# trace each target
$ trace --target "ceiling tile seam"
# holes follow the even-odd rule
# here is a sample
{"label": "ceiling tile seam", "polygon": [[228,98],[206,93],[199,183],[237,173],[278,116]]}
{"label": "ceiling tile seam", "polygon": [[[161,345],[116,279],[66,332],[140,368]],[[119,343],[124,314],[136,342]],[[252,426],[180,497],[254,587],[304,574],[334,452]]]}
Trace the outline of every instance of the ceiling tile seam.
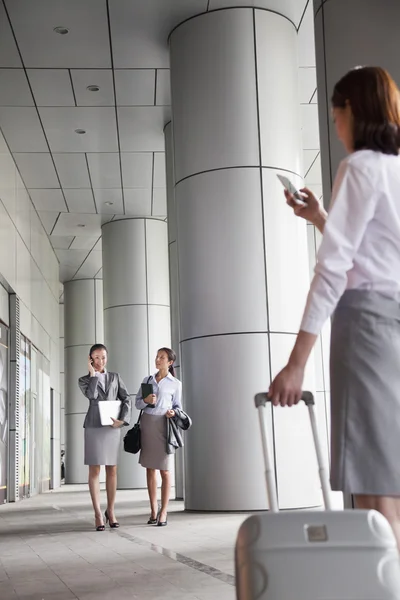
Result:
{"label": "ceiling tile seam", "polygon": [[92,194],[93,203],[95,208],[96,214],[98,214],[97,206],[95,198],[93,186],[90,169],[88,159],[87,153],[85,153],[85,157],[86,165],[88,173],[89,180],[91,188]]}
{"label": "ceiling tile seam", "polygon": [[68,248],[68,250],[72,248],[71,247],[75,240],[77,236],[72,236],[73,238]]}
{"label": "ceiling tile seam", "polygon": [[300,28],[305,17],[306,12],[309,4],[310,0],[307,0],[305,7],[302,14],[301,18],[299,22],[299,24],[297,28],[297,32],[299,32]]}
{"label": "ceiling tile seam", "polygon": [[310,166],[306,173],[305,172],[304,178],[306,178],[320,155],[320,151],[319,150],[316,156]]}
{"label": "ceiling tile seam", "polygon": [[73,276],[72,279],[74,279],[78,273],[80,269],[81,269],[92,252],[94,248],[101,238],[102,236],[100,235],[92,247],[89,251],[85,258]]}
{"label": "ceiling tile seam", "polygon": [[[3,5],[16,46],[21,62],[24,72],[33,100],[39,122],[42,128],[43,133],[53,165],[60,187],[67,210],[69,212],[64,193],[59,176],[47,137],[40,114],[38,108],[31,84],[27,72],[20,48],[17,39],[11,20],[9,14],[6,4],[3,0]],[[25,184],[25,180],[20,173],[22,179]],[[28,191],[28,187],[25,185],[25,186]],[[33,202],[31,198],[32,204]]]}
{"label": "ceiling tile seam", "polygon": [[157,94],[158,76],[158,71],[156,68],[155,73],[154,90],[154,106],[157,106]]}
{"label": "ceiling tile seam", "polygon": [[151,188],[151,216],[153,216],[154,200],[154,186],[155,166],[155,152],[153,152],[152,161],[152,174],[151,183],[152,181]]}
{"label": "ceiling tile seam", "polygon": [[72,90],[75,106],[76,107],[78,106],[73,82],[72,77],[71,69],[68,69],[69,77]]}
{"label": "ceiling tile seam", "polygon": [[208,12],[210,7],[210,4],[211,0],[208,0],[207,5],[206,12]]}
{"label": "ceiling tile seam", "polygon": [[[309,104],[311,104],[313,99],[317,92],[317,87],[316,87],[310,99]],[[315,103],[316,105],[316,102]]]}
{"label": "ceiling tile seam", "polygon": [[[59,212],[59,213],[52,228],[50,232],[49,237],[52,235],[61,215],[61,212]],[[38,213],[39,218],[40,220],[40,216]],[[44,228],[44,225],[43,226]],[[57,258],[58,260],[58,257]]]}
{"label": "ceiling tile seam", "polygon": [[96,279],[98,274],[99,274],[103,267],[99,267],[101,268],[95,273],[94,278],[95,279]]}
{"label": "ceiling tile seam", "polygon": [[119,121],[117,103],[116,86],[114,65],[113,48],[111,29],[111,22],[109,0],[106,0],[107,22],[109,38],[110,55],[112,74],[115,108],[116,128],[118,147],[119,160],[120,172],[120,178],[122,194],[122,213],[126,215],[125,200],[123,185],[122,162],[120,157],[121,155],[121,148],[119,126]]}
{"label": "ceiling tile seam", "polygon": [[[161,70],[171,70],[167,67],[162,67],[156,66],[152,67],[148,66],[149,67],[135,67],[117,68],[113,70],[117,71],[138,71]],[[75,67],[75,66],[70,69],[76,71],[82,70],[80,71],[97,71],[95,70],[103,71],[112,70],[110,67],[105,68],[103,67]],[[36,67],[30,66],[28,70],[68,70],[68,67]],[[12,67],[2,66],[1,69],[6,70],[22,70],[24,67]]]}

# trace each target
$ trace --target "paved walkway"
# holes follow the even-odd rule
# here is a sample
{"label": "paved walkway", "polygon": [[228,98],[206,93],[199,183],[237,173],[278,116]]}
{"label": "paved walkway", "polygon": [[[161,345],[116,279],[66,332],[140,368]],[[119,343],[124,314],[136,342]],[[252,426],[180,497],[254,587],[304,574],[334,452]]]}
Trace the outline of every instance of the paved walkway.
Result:
{"label": "paved walkway", "polygon": [[111,600],[235,600],[233,571],[233,547],[238,527],[246,516],[227,514],[193,514],[184,512],[182,503],[171,502],[168,526],[164,528],[147,526],[148,506],[145,492],[118,491],[117,517],[122,525],[118,530],[95,531],[87,486],[65,486],[59,491],[52,492],[30,499],[0,507],[0,600]]}

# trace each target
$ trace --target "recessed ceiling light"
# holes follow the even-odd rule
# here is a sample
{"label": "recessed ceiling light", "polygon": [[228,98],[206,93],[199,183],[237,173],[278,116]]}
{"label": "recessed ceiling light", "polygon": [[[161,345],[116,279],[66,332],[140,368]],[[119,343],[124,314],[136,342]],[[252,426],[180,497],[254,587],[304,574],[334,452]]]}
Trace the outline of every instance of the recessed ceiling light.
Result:
{"label": "recessed ceiling light", "polygon": [[58,26],[53,29],[54,31],[55,32],[61,35],[65,35],[69,33],[69,29],[65,27],[61,26]]}
{"label": "recessed ceiling light", "polygon": [[77,224],[77,227],[84,228],[87,226],[84,224]]}
{"label": "recessed ceiling light", "polygon": [[104,205],[111,206],[115,203],[109,201],[104,203],[106,204]]}
{"label": "recessed ceiling light", "polygon": [[95,85],[90,85],[86,88],[88,91],[95,92],[99,91],[99,86]]}
{"label": "recessed ceiling light", "polygon": [[75,133],[82,135],[80,134],[85,134],[86,132],[86,130],[82,129],[77,129],[76,128]]}

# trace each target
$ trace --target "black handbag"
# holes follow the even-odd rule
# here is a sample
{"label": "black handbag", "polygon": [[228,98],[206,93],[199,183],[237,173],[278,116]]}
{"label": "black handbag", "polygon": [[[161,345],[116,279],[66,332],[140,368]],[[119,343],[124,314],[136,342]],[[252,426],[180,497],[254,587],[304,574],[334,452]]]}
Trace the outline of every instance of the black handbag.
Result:
{"label": "black handbag", "polygon": [[143,411],[141,409],[138,419],[133,428],[128,431],[124,438],[123,442],[124,446],[124,450],[129,453],[137,454],[141,448],[141,437],[140,422],[141,416]]}
{"label": "black handbag", "polygon": [[[140,422],[143,410],[142,409],[136,422],[132,429],[128,431],[123,440],[124,450],[129,453],[136,454],[140,451],[141,447],[141,437]],[[151,376],[147,379],[147,384],[150,380]]]}

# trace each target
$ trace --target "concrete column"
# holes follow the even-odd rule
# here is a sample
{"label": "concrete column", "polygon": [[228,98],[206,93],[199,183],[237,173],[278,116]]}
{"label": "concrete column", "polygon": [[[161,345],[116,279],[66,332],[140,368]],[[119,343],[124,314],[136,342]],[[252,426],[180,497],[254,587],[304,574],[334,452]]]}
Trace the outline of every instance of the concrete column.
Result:
{"label": "concrete column", "polygon": [[[102,229],[103,237],[102,249],[103,256],[104,306],[105,341],[109,351],[109,369],[120,373],[130,393],[136,394],[143,377],[154,372],[155,368],[154,361],[158,347],[169,346],[171,341],[170,324],[168,258],[167,225],[165,221],[148,218],[130,218],[105,224]],[[145,471],[138,463],[138,457],[125,452],[121,449],[118,465],[118,487],[122,489],[141,488],[146,486]],[[137,419],[138,413],[134,407],[132,413],[132,423]]]}
{"label": "concrete column", "polygon": [[[182,380],[182,373],[180,357],[180,321],[179,298],[178,267],[177,240],[175,199],[175,183],[172,129],[172,124],[170,121],[164,128],[165,140],[166,174],[167,196],[168,238],[169,273],[170,293],[171,329],[171,344],[176,353],[177,357],[175,368],[177,378]],[[184,498],[184,451],[177,451],[175,455],[175,498],[180,500]]]}
{"label": "concrete column", "polygon": [[[78,379],[87,372],[87,360],[90,347],[95,343],[103,343],[103,301],[102,280],[85,279],[69,281],[64,284],[65,344],[65,424],[66,446],[66,484],[86,483],[88,467],[84,465],[84,436],[83,421],[88,408],[88,402],[82,394],[78,386]],[[100,479],[104,480],[104,473]]]}
{"label": "concrete column", "polygon": [[332,184],[340,161],[345,155],[345,151],[336,137],[335,128],[330,115],[331,107],[330,99],[336,82],[348,71],[358,65],[375,65],[385,67],[400,86],[400,64],[398,58],[398,25],[400,21],[400,4],[391,0],[323,0],[314,0],[317,82],[321,147],[321,159],[323,179],[324,202],[327,207],[330,200]]}
{"label": "concrete column", "polygon": [[[276,173],[286,174],[298,187],[302,183],[297,60],[297,32],[292,22],[275,12],[248,8],[238,8],[211,12],[185,22],[172,32],[170,41],[171,59],[173,126],[178,247],[181,357],[184,368],[184,397],[194,425],[186,438],[185,469],[185,500],[187,508],[193,510],[263,510],[267,503],[258,419],[253,400],[254,393],[268,389],[271,377],[286,363],[299,327],[309,284],[306,224],[288,214]],[[268,410],[269,434],[273,444],[280,508],[295,508],[319,505],[321,500],[311,436],[306,409],[302,406],[292,410]],[[314,390],[314,366],[311,360],[304,386]]]}

